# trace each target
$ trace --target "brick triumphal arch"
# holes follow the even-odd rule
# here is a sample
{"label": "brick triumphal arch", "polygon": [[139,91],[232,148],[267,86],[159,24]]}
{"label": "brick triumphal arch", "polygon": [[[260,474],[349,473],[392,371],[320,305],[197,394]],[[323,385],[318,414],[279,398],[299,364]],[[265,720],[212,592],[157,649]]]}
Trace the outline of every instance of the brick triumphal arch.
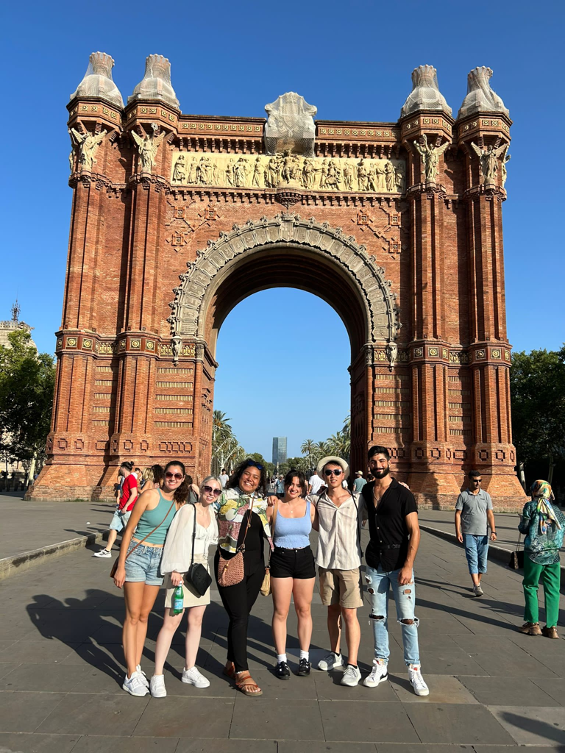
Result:
{"label": "brick triumphal arch", "polygon": [[[182,115],[171,81],[169,61],[154,54],[147,59],[145,75],[125,104],[111,77],[113,59],[102,53],[93,53],[87,73],[69,101],[70,164],[73,204],[62,326],[57,335],[57,379],[48,460],[30,495],[37,499],[110,498],[120,462],[129,458],[141,466],[181,457],[193,474],[206,475],[210,466],[216,339],[223,321],[234,306],[249,295],[276,285],[301,288],[326,300],[342,318],[351,340],[352,467],[364,469],[367,447],[376,442],[390,447],[396,475],[408,482],[422,504],[453,505],[467,469],[478,467],[499,506],[515,507],[521,499],[511,435],[509,383],[510,349],[506,334],[502,237],[502,208],[511,121],[503,103],[489,86],[490,69],[478,67],[468,75],[468,91],[456,119],[438,88],[435,69],[425,65],[413,71],[413,87],[395,123],[315,121],[316,108],[289,92],[265,107],[269,118]],[[316,401],[316,385],[304,384]],[[311,334],[305,322],[305,344]]]}

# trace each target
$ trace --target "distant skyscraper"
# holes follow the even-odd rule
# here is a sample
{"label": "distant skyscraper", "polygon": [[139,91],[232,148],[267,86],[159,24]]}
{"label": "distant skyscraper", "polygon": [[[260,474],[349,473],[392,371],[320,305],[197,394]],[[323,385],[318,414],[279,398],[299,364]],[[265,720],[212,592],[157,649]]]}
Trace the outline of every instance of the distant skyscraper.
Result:
{"label": "distant skyscraper", "polygon": [[287,437],[274,437],[273,440],[272,463],[276,465],[283,463],[287,460]]}

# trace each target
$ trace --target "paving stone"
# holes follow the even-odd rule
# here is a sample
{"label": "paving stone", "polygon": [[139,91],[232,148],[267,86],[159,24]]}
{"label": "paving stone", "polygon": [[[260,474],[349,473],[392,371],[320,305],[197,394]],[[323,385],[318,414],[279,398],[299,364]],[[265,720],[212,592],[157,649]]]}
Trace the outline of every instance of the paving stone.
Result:
{"label": "paving stone", "polygon": [[149,696],[141,698],[135,697],[123,692],[114,694],[86,694],[68,693],[65,698],[64,703],[47,716],[37,730],[46,733],[79,733],[85,735],[114,735],[118,728],[123,735],[131,735],[139,719],[148,703]]}
{"label": "paving stone", "polygon": [[0,690],[25,691],[68,692],[77,682],[77,669],[68,665],[51,663],[49,664],[21,664],[12,672],[0,680]]}
{"label": "paving stone", "polygon": [[419,739],[403,706],[398,702],[387,702],[369,701],[321,701],[319,705],[326,739],[336,741],[364,741],[402,743],[418,743]]}
{"label": "paving stone", "polygon": [[139,752],[143,753],[156,752],[176,752],[179,739],[174,737],[168,738],[156,738],[133,736],[110,736],[86,735],[81,737],[75,746],[73,752],[95,753],[100,752]]}
{"label": "paving stone", "polygon": [[[0,679],[3,679],[7,675],[20,666],[20,663],[16,662],[12,663],[13,662],[0,662]],[[0,689],[2,686],[0,682]]]}
{"label": "paving stone", "polygon": [[401,702],[405,703],[420,703],[429,704],[433,703],[460,704],[476,704],[477,700],[474,697],[458,679],[452,676],[433,674],[428,678],[424,677],[430,691],[429,696],[423,697],[415,694],[412,686],[407,678],[390,677],[392,688]]}
{"label": "paving stone", "polygon": [[[349,701],[358,700],[363,701],[390,702],[394,702],[397,698],[389,681],[382,682],[378,687],[372,689],[364,686],[361,681],[356,687],[347,687],[340,684],[342,673],[338,671],[329,672],[313,671],[314,682],[316,687],[316,693],[319,700],[340,700]],[[361,673],[365,677],[368,671]]]}
{"label": "paving stone", "polygon": [[432,705],[407,704],[403,705],[422,743],[436,743],[472,745],[484,743],[513,745],[515,741],[509,734],[494,718],[487,709],[480,705],[430,704]]}
{"label": "paving stone", "polygon": [[60,662],[70,655],[79,647],[79,643],[68,644],[55,640],[50,641],[16,642],[10,647],[0,654],[0,661],[4,661],[24,663],[37,663]]}
{"label": "paving stone", "polygon": [[565,697],[565,687],[564,680],[559,678],[554,678],[542,679],[534,677],[530,680],[548,695],[552,697],[560,706],[564,707]]}
{"label": "paving stone", "polygon": [[[550,696],[528,678],[523,677],[487,676],[461,676],[459,680],[464,684],[479,702],[485,705],[504,704],[514,704],[518,705],[527,704],[531,706],[559,706],[560,702]],[[558,679],[545,679],[551,681],[556,681],[562,684],[562,702],[564,702],[564,684]]]}
{"label": "paving stone", "polygon": [[[366,752],[374,754],[376,750],[374,744],[370,742],[364,743],[348,743],[340,741],[308,741],[308,750],[310,754],[322,754],[326,752],[342,752],[347,753]],[[278,741],[278,752],[290,754],[296,752],[300,753],[305,751],[305,745],[299,741]]]}
{"label": "paving stone", "polygon": [[61,693],[24,692],[0,691],[0,731],[7,732],[34,732],[46,717],[52,713],[65,698],[67,694]]}
{"label": "paving stone", "polygon": [[564,746],[517,746],[488,746],[478,745],[473,747],[477,754],[550,754],[554,752],[559,752],[564,753]]}
{"label": "paving stone", "polygon": [[511,735],[516,742],[521,745],[545,746],[560,745],[564,746],[564,712],[560,708],[554,707],[512,706],[490,706],[488,709],[501,724]]}
{"label": "paving stone", "polygon": [[53,752],[57,754],[64,752],[71,752],[81,736],[77,735],[49,734],[25,733],[8,733],[4,732],[0,734],[0,752],[35,752],[48,753]]}
{"label": "paving stone", "polygon": [[474,752],[475,748],[471,746],[459,745],[422,744],[403,745],[393,744],[381,745],[383,744],[376,744],[376,748],[377,752],[397,752],[404,753],[433,752],[455,754],[459,754],[467,752]]}
{"label": "paving stone", "polygon": [[[485,670],[485,674],[495,676],[513,676],[511,675],[531,677],[536,676],[553,678],[557,677],[555,672],[543,664],[534,659],[524,652],[507,653],[498,651],[487,650],[473,658]],[[457,673],[457,675],[463,675],[463,673]]]}
{"label": "paving stone", "polygon": [[217,699],[213,702],[208,698],[178,698],[172,703],[166,699],[150,699],[135,729],[135,736],[164,737],[175,736],[180,738],[184,737],[205,738],[228,738],[233,711],[234,701],[226,699]]}
{"label": "paving stone", "polygon": [[[203,673],[210,682],[210,686],[205,689],[198,689],[194,686],[182,682],[182,671],[176,669],[173,673],[165,668],[164,677],[168,697],[208,698],[218,698],[233,699],[238,693],[230,679],[219,672],[214,673],[204,669]],[[147,677],[150,678],[150,672]]]}
{"label": "paving stone", "polygon": [[296,740],[306,742],[312,740],[324,740],[324,736],[318,703],[314,700],[281,700],[274,704],[272,699],[263,697],[251,699],[239,694],[235,702],[234,713],[230,730],[230,738],[258,738],[282,740]]}
{"label": "paving stone", "polygon": [[[208,739],[180,738],[176,751],[181,754],[185,753],[210,752],[210,753],[221,752],[231,753],[264,752],[267,754],[283,750],[277,746],[277,742],[268,740],[242,739]],[[303,749],[297,749],[297,751],[303,751]]]}

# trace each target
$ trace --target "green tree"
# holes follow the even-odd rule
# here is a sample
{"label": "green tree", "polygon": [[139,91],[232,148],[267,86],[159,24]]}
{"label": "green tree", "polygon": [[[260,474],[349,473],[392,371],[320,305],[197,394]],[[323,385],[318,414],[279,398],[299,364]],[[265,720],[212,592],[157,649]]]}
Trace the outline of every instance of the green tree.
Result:
{"label": "green tree", "polygon": [[43,459],[45,452],[45,444],[50,428],[55,375],[54,358],[46,353],[38,354],[31,342],[31,335],[21,329],[7,335],[11,346],[0,346],[0,424],[1,428],[0,451],[4,458],[9,457],[22,462],[28,469],[31,462]]}
{"label": "green tree", "polygon": [[548,481],[552,482],[553,471],[556,461],[564,458],[564,434],[565,430],[564,415],[565,408],[564,389],[564,367],[565,351],[564,346],[558,351],[534,350],[529,353],[523,352],[513,353],[510,374],[513,438],[517,450],[518,460],[527,463],[545,458],[549,462]]}

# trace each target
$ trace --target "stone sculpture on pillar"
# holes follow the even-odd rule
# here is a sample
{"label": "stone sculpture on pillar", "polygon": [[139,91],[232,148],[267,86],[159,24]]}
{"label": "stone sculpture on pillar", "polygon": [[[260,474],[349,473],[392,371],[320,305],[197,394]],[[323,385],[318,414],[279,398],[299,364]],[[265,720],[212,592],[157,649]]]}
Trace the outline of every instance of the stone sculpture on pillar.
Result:
{"label": "stone sculpture on pillar", "polygon": [[438,87],[437,74],[436,70],[433,66],[427,65],[417,67],[413,70],[412,75],[413,90],[409,95],[401,110],[401,119],[413,113],[421,110],[430,111],[441,111],[451,116],[452,111]]}
{"label": "stone sculpture on pillar", "polygon": [[147,134],[141,137],[133,131],[131,131],[132,136],[137,145],[141,163],[141,172],[151,174],[157,153],[159,147],[165,136],[165,131],[157,136],[158,125],[152,122],[151,127],[153,132],[151,135]]}
{"label": "stone sculpture on pillar", "polygon": [[112,69],[114,65],[114,61],[111,56],[101,52],[92,52],[89,58],[89,63],[85,75],[75,91],[70,98],[71,100],[77,97],[95,97],[105,101],[112,105],[122,109],[123,107],[123,101],[122,96],[112,78]]}
{"label": "stone sculpture on pillar", "polygon": [[478,157],[479,157],[481,169],[485,184],[495,184],[497,176],[498,159],[509,147],[505,144],[497,148],[491,145],[481,148],[471,141],[471,146]]}
{"label": "stone sculpture on pillar", "polygon": [[161,55],[152,54],[146,58],[146,65],[144,77],[140,83],[136,86],[133,93],[128,99],[128,103],[139,100],[142,101],[160,101],[178,110],[179,108],[179,102],[173,89],[171,82],[171,65],[168,59]]}
{"label": "stone sculpture on pillar", "polygon": [[493,91],[489,83],[493,73],[492,69],[484,66],[474,68],[468,75],[468,87],[467,94],[458,113],[458,119],[462,119],[483,112],[495,112],[502,113],[509,117],[509,111],[505,106],[502,99]]}
{"label": "stone sculpture on pillar", "polygon": [[504,189],[507,178],[507,172],[506,163],[511,159],[511,155],[507,151],[509,145],[506,145],[505,151],[503,152],[501,166],[501,187]]}
{"label": "stone sculpture on pillar", "polygon": [[314,116],[317,112],[317,108],[307,103],[303,97],[292,91],[280,96],[275,102],[265,105],[265,109],[268,114],[268,119],[265,129],[264,141],[267,154],[272,155],[286,151],[310,157],[314,157],[314,143],[316,131],[314,121]]}
{"label": "stone sculpture on pillar", "polygon": [[427,139],[426,134],[422,134],[422,144],[417,141],[413,142],[416,150],[421,156],[425,170],[425,181],[435,183],[438,172],[439,157],[445,151],[449,144],[449,141],[440,146],[429,145]]}
{"label": "stone sculpture on pillar", "polygon": [[100,134],[92,134],[87,131],[83,134],[79,133],[76,129],[72,128],[69,131],[73,145],[77,147],[79,155],[78,161],[82,170],[92,172],[93,163],[96,162],[95,156],[97,151],[107,132],[105,129]]}

